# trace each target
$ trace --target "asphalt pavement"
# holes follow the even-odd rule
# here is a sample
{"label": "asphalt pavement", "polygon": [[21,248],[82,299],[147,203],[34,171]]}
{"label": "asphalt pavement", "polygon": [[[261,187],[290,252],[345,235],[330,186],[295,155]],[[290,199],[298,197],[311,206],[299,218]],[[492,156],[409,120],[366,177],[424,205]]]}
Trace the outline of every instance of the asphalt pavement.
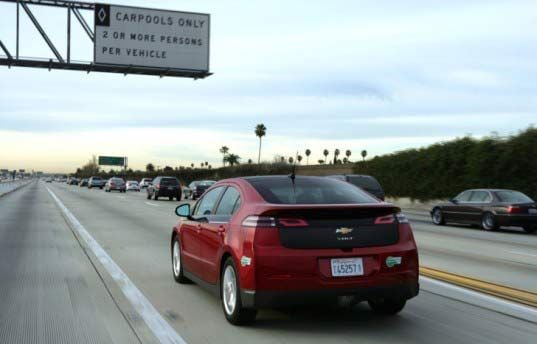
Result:
{"label": "asphalt pavement", "polygon": [[[178,221],[173,211],[179,202],[146,200],[144,192],[120,194],[62,184],[36,182],[0,199],[0,250],[2,279],[0,285],[0,343],[47,342],[36,339],[47,338],[48,342],[83,343],[85,338],[92,338],[96,342],[136,342],[144,330],[136,329],[136,309],[123,299],[114,279],[106,278],[103,267],[93,255],[85,254],[87,247],[79,243],[62,215],[62,211],[50,193],[48,188],[129,279],[177,334],[188,343],[481,343],[531,343],[537,340],[537,328],[534,324],[448,297],[443,296],[431,289],[424,290],[397,316],[390,318],[375,315],[366,306],[309,308],[289,310],[265,310],[260,312],[256,323],[250,327],[236,327],[229,325],[223,316],[219,300],[195,285],[177,285],[172,278],[169,247],[171,228]],[[481,232],[448,227],[441,231],[424,223],[414,222],[422,263],[453,261],[449,267],[457,271],[463,268],[465,259],[453,260],[453,256],[463,256],[461,250],[477,259],[481,252],[496,250],[500,260],[514,258],[496,249],[502,245],[513,245],[518,250],[530,249],[533,242],[523,246],[512,242],[504,244],[499,236],[490,241],[480,239]],[[505,266],[498,265],[498,271],[521,268],[525,256],[517,256],[517,261]],[[498,263],[493,254],[487,254],[485,259],[493,266]],[[448,253],[437,254],[441,247],[448,247]]]}

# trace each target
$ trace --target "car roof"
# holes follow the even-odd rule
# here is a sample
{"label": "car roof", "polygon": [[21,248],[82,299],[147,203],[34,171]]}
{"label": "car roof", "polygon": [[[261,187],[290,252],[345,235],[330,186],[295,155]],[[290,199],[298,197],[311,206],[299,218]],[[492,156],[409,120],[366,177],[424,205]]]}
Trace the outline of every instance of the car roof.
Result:
{"label": "car roof", "polygon": [[471,189],[465,190],[462,192],[469,191],[487,191],[491,192],[506,191],[518,191],[516,190],[507,189],[489,188],[480,188],[476,189]]}

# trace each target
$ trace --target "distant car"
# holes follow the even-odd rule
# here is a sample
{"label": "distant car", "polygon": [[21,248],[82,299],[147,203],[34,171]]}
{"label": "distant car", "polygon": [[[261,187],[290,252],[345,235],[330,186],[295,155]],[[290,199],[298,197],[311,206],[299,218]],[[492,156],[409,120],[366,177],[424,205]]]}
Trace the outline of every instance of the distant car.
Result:
{"label": "distant car", "polygon": [[47,183],[52,183],[53,182],[53,178],[49,178],[51,177],[45,179],[46,184]]}
{"label": "distant car", "polygon": [[68,182],[69,185],[78,185],[79,183],[79,179],[75,178],[71,178]]}
{"label": "distant car", "polygon": [[153,180],[152,184],[147,187],[147,199],[151,199],[158,200],[159,197],[167,197],[171,201],[174,197],[180,202],[182,194],[182,189],[178,179],[175,177],[162,176],[158,176]]}
{"label": "distant car", "polygon": [[381,201],[359,188],[338,180],[320,177],[291,176],[259,176],[223,180],[210,187],[193,207],[186,203],[176,207],[176,214],[182,218],[173,229],[170,244],[173,277],[177,283],[196,282],[220,297],[225,317],[230,323],[240,325],[254,321],[258,309],[301,305],[325,301],[335,303],[338,297],[351,298],[355,302],[367,301],[372,310],[384,315],[392,315],[401,311],[408,300],[417,295],[419,290],[418,254],[410,223],[395,205]]}
{"label": "distant car", "polygon": [[196,183],[195,184],[195,185],[191,190],[191,199],[194,200],[198,199],[207,189],[216,183],[216,181],[208,180],[205,180],[201,181],[196,181],[190,184]]}
{"label": "distant car", "polygon": [[136,181],[134,181],[130,180],[132,181],[127,181],[126,186],[126,190],[129,191],[135,191],[139,192],[140,190],[140,186],[138,182]]}
{"label": "distant car", "polygon": [[151,178],[143,178],[140,183],[140,187],[142,188],[146,188],[152,184],[152,180],[154,179]]}
{"label": "distant car", "polygon": [[106,183],[104,187],[105,192],[118,191],[121,193],[126,192],[126,185],[125,181],[121,178],[117,177],[111,177]]}
{"label": "distant car", "polygon": [[379,182],[373,176],[367,175],[332,175],[327,177],[329,178],[336,179],[348,182],[368,192],[377,198],[384,201],[385,199],[385,194],[383,189]]}
{"label": "distant car", "polygon": [[81,187],[89,186],[88,185],[88,179],[84,178],[85,179],[81,179],[78,185]]}
{"label": "distant car", "polygon": [[90,189],[95,187],[98,188],[103,189],[104,186],[106,182],[105,180],[100,178],[101,177],[90,177],[88,181],[88,188]]}
{"label": "distant car", "polygon": [[522,227],[527,233],[533,233],[537,231],[537,204],[531,198],[519,191],[502,189],[475,189],[464,191],[448,202],[434,206],[430,212],[433,223],[437,225],[442,225],[446,223],[455,223],[462,224],[479,225],[484,229],[488,231],[496,230],[503,226],[511,226]]}

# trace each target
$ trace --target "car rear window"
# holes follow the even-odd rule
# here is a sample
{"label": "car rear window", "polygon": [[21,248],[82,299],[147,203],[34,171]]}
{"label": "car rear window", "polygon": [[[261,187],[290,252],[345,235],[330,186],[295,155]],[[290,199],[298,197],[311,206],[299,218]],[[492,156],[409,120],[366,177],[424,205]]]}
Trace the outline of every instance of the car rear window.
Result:
{"label": "car rear window", "polygon": [[177,179],[173,178],[162,178],[160,182],[160,184],[165,185],[178,185],[178,183]]}
{"label": "car rear window", "polygon": [[349,176],[348,178],[350,183],[359,187],[372,191],[382,191],[380,185],[377,181],[372,178],[368,177]]}
{"label": "car rear window", "polygon": [[501,202],[512,203],[530,203],[534,202],[531,198],[520,192],[516,191],[498,191],[497,190],[496,195]]}
{"label": "car rear window", "polygon": [[338,180],[320,177],[308,177],[296,176],[294,184],[290,177],[283,176],[281,177],[253,178],[247,180],[259,193],[267,202],[277,204],[349,204],[378,203],[378,200],[360,189],[347,183]]}

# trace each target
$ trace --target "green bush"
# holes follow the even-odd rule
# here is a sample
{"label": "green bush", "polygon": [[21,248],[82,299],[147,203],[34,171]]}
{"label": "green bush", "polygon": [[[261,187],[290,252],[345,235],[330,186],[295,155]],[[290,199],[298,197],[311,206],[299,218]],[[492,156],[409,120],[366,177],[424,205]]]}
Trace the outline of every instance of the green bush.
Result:
{"label": "green bush", "polygon": [[417,149],[411,149],[377,157],[368,161],[355,163],[354,173],[374,175],[383,186],[387,195],[393,197],[409,197],[413,199],[426,200],[453,197],[464,189],[477,188],[502,188],[515,189],[523,192],[535,199],[537,195],[537,128],[530,127],[516,135],[505,138],[493,136],[478,140],[470,137],[466,137],[446,142],[435,144],[425,148]]}

